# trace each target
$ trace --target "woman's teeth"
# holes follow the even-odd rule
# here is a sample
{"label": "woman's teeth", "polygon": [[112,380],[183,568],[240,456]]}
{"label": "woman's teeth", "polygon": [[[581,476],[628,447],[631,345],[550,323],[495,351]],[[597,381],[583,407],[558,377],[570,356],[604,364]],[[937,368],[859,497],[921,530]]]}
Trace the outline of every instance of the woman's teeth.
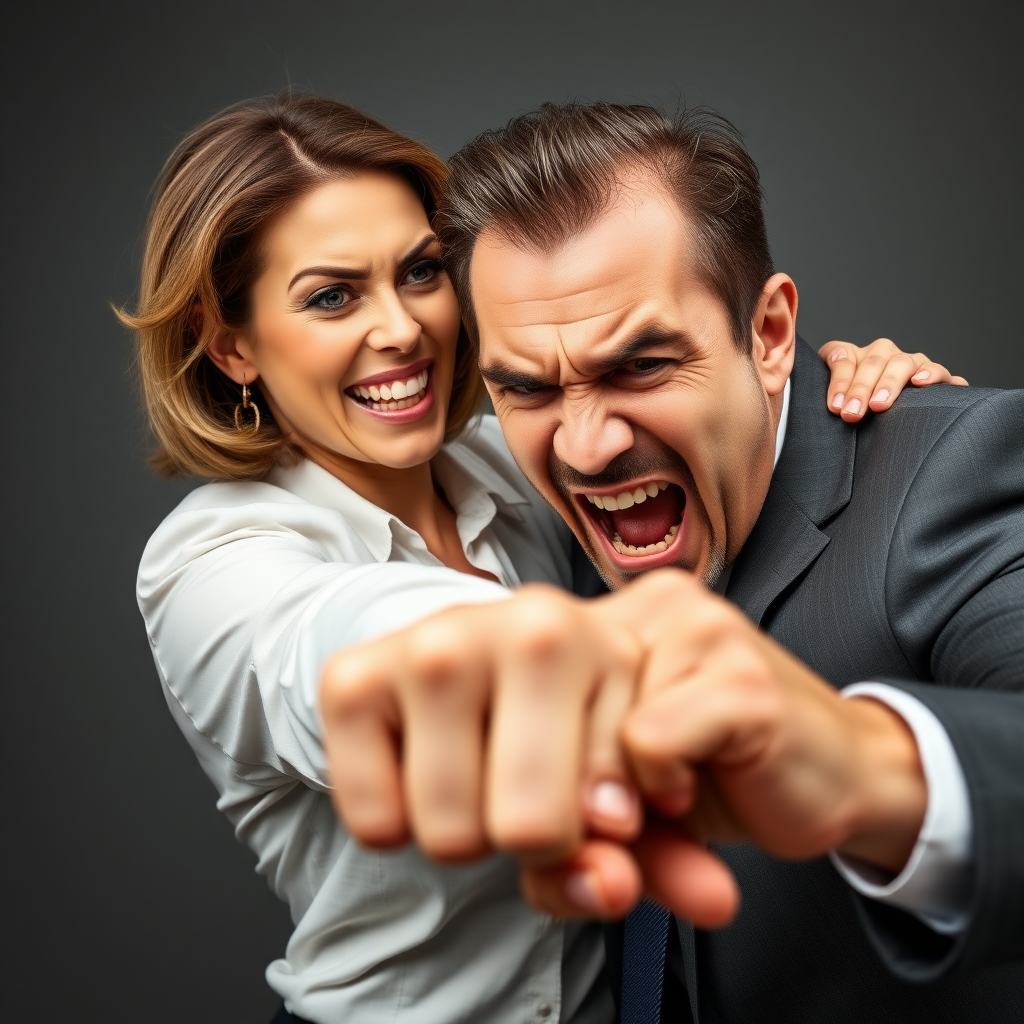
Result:
{"label": "woman's teeth", "polygon": [[652,481],[643,487],[638,487],[631,491],[624,491],[617,495],[610,495],[602,496],[586,494],[587,500],[599,508],[611,511],[628,508],[635,504],[645,502],[648,496],[655,497],[659,492],[667,489],[669,485],[667,481]]}
{"label": "woman's teeth", "polygon": [[662,541],[639,548],[633,545],[625,545],[617,532],[613,533],[612,545],[618,553],[631,556],[640,556],[652,554],[666,550],[669,545],[678,532],[679,524],[672,526]]}
{"label": "woman's teeth", "polygon": [[423,399],[427,384],[429,371],[425,369],[414,377],[381,385],[355,386],[350,391],[370,404],[375,411],[395,411],[413,406]]}

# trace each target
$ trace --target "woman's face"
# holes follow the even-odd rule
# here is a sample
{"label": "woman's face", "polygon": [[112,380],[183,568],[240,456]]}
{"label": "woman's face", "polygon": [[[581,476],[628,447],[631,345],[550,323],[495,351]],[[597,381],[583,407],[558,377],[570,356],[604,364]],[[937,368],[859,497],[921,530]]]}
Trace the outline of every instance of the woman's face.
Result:
{"label": "woman's face", "polygon": [[337,468],[367,469],[366,463],[402,469],[428,462],[442,443],[451,391],[460,316],[453,289],[439,262],[440,250],[421,201],[411,187],[398,177],[382,173],[365,173],[353,178],[331,180],[304,196],[275,221],[264,238],[265,268],[253,287],[250,339],[237,347],[248,356],[260,379],[260,388],[280,426],[308,456]]}

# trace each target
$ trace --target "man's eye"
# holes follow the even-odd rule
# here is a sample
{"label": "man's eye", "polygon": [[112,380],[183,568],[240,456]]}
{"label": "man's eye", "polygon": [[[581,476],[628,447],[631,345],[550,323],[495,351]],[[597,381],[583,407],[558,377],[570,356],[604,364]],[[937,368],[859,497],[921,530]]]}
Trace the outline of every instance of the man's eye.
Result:
{"label": "man's eye", "polygon": [[438,260],[428,259],[419,262],[409,269],[405,278],[405,283],[416,285],[431,284],[443,270]]}
{"label": "man's eye", "polygon": [[661,368],[664,364],[665,360],[651,357],[653,358],[641,358],[630,361],[624,368],[629,372],[640,374],[649,373]]}
{"label": "man's eye", "polygon": [[307,308],[316,307],[321,309],[334,311],[342,308],[350,303],[351,297],[345,290],[337,286],[331,286],[315,293],[308,301]]}

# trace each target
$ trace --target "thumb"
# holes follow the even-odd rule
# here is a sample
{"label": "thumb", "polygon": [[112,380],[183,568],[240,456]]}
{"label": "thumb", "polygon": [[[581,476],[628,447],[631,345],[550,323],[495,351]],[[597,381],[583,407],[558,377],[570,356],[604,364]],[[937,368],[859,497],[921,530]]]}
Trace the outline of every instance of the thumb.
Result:
{"label": "thumb", "polygon": [[677,915],[690,921],[697,927],[707,929],[722,927],[730,922],[739,910],[740,894],[735,878],[725,864],[705,847],[676,830],[660,826],[648,827],[631,848],[643,875],[645,894]]}

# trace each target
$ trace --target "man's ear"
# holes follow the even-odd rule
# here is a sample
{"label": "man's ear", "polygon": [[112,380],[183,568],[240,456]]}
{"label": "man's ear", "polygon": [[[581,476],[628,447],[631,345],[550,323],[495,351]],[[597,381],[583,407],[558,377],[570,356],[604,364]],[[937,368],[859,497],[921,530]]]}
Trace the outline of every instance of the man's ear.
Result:
{"label": "man's ear", "polygon": [[753,340],[753,359],[768,395],[780,395],[792,370],[795,355],[796,333],[796,320],[798,301],[796,286],[788,275],[776,272],[764,285],[752,322]]}
{"label": "man's ear", "polygon": [[251,384],[260,373],[253,362],[251,346],[243,334],[225,327],[207,323],[201,303],[196,303],[190,317],[191,325],[197,337],[202,340],[206,334],[205,351],[208,358],[228,377],[240,385],[244,383]]}

